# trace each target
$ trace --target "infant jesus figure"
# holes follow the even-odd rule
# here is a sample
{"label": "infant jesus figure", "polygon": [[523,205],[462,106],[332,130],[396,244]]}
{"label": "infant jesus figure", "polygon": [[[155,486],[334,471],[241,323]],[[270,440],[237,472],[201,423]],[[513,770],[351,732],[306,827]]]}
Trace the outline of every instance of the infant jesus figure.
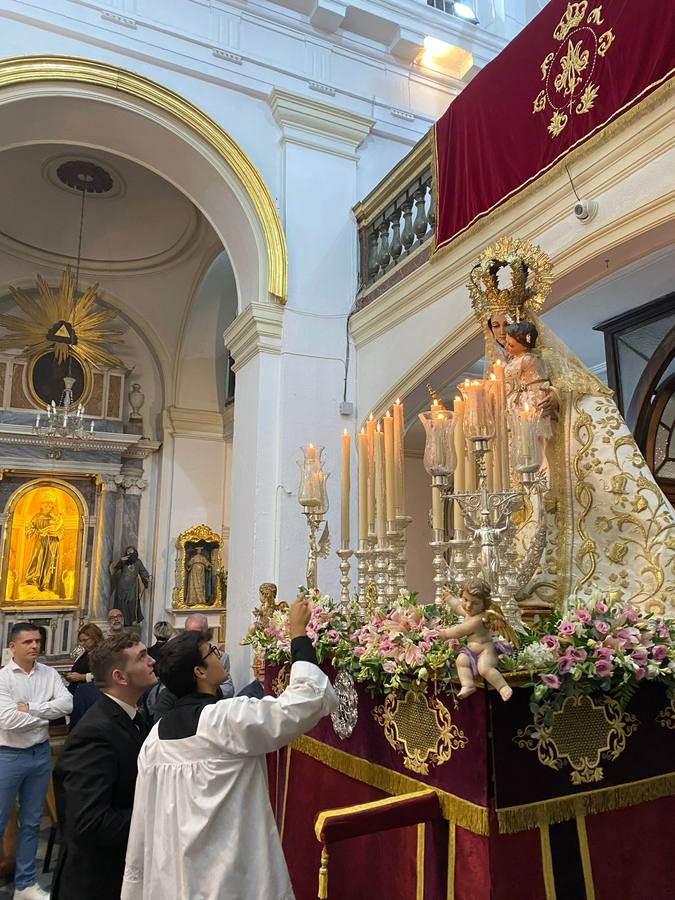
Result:
{"label": "infant jesus figure", "polygon": [[493,640],[493,633],[500,633],[513,643],[517,644],[517,637],[511,627],[505,620],[500,610],[492,604],[490,585],[481,578],[470,578],[462,584],[461,599],[454,597],[446,587],[444,596],[454,611],[463,617],[463,621],[456,625],[439,630],[439,638],[448,639],[467,638],[467,647],[461,647],[458,652],[456,665],[461,687],[458,697],[462,699],[469,696],[477,690],[474,681],[475,674],[480,674],[484,680],[497,689],[505,702],[512,697],[512,689],[497,669],[499,641],[496,646]]}

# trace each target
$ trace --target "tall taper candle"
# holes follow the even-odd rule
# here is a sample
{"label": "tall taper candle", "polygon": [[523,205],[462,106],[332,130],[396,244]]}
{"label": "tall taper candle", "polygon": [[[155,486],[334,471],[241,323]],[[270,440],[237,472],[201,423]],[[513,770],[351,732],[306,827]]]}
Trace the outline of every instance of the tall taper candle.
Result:
{"label": "tall taper candle", "polygon": [[375,533],[376,509],[375,476],[375,439],[376,423],[371,412],[367,421],[366,430],[368,438],[368,515],[369,534]]}
{"label": "tall taper candle", "polygon": [[350,535],[350,457],[351,436],[345,428],[341,440],[341,539],[342,549],[349,549]]}
{"label": "tall taper candle", "polygon": [[386,539],[386,516],[385,483],[384,435],[380,428],[380,424],[378,421],[374,435],[375,479],[376,511],[376,532],[379,545],[384,546]]}
{"label": "tall taper candle", "polygon": [[[457,464],[454,475],[454,493],[462,493],[465,489],[466,465],[466,457],[465,440],[463,426],[464,402],[460,397],[456,397],[454,401],[455,424],[454,435]],[[455,500],[453,504],[453,526],[456,531],[464,528],[463,516],[458,502]]]}
{"label": "tall taper candle", "polygon": [[404,409],[402,401],[398,397],[393,407],[394,429],[394,452],[395,474],[395,504],[397,515],[405,515],[405,490],[404,467]]}
{"label": "tall taper candle", "polygon": [[493,371],[496,377],[498,393],[499,412],[500,416],[497,420],[497,427],[499,431],[500,439],[500,458],[501,480],[503,489],[508,489],[510,485],[509,445],[508,434],[508,427],[506,411],[506,390],[504,365],[502,360],[497,360],[493,367]]}
{"label": "tall taper candle", "polygon": [[359,514],[359,541],[367,540],[368,532],[368,437],[364,428],[358,435],[358,492]]}
{"label": "tall taper candle", "polygon": [[387,521],[391,522],[395,520],[396,512],[395,473],[394,460],[394,421],[389,409],[383,419],[384,431],[385,463],[386,512]]}

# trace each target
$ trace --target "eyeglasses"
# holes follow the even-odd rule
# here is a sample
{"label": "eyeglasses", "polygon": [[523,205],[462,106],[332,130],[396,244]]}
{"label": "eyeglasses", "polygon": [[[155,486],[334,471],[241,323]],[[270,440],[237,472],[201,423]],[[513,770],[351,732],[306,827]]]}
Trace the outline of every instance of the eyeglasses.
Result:
{"label": "eyeglasses", "polygon": [[209,646],[209,650],[205,656],[201,660],[202,663],[206,662],[206,661],[211,654],[215,654],[217,658],[221,658],[222,654],[221,650],[215,645],[211,644]]}

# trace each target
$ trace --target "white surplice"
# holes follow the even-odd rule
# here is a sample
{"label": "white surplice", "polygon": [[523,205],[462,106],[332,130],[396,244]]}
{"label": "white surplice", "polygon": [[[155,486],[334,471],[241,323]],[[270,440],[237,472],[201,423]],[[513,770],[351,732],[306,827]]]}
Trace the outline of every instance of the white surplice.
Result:
{"label": "white surplice", "polygon": [[337,699],[325,674],[314,664],[300,660],[293,664],[289,686],[279,697],[258,699],[239,697],[214,703],[203,708],[195,736],[174,740],[159,739],[157,725],[153,728],[138,757],[138,776],[121,900],[293,900],[294,896],[269,799],[265,754],[276,750],[312,728],[320,718],[337,708]]}

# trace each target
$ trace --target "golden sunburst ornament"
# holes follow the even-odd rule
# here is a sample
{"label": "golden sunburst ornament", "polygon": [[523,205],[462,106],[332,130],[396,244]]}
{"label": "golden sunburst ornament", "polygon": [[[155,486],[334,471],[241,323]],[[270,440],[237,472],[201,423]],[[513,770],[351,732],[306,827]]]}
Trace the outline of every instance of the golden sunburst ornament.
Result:
{"label": "golden sunburst ornament", "polygon": [[37,276],[38,299],[32,299],[20,289],[10,286],[10,291],[17,305],[28,318],[7,314],[0,314],[0,322],[10,333],[0,337],[0,349],[20,349],[34,357],[52,351],[57,363],[63,363],[70,355],[82,364],[97,367],[122,367],[122,361],[107,349],[108,345],[122,342],[118,332],[102,327],[116,317],[116,312],[111,310],[94,310],[93,306],[97,298],[98,283],[76,297],[76,280],[69,268],[63,272],[58,290],[53,290],[41,276]]}

